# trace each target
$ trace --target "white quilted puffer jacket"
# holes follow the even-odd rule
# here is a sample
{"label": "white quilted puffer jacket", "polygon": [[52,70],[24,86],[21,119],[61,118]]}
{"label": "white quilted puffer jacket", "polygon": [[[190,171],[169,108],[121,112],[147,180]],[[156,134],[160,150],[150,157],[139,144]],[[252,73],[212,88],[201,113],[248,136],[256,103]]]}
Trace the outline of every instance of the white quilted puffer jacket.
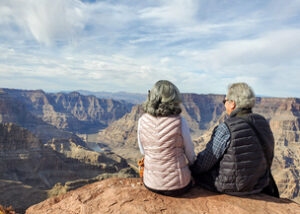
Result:
{"label": "white quilted puffer jacket", "polygon": [[143,114],[140,121],[139,137],[145,153],[144,165],[144,175],[143,180],[145,185],[150,188],[156,190],[173,190],[180,189],[188,185],[191,180],[191,175],[185,155],[183,142],[183,138],[181,132],[181,116],[157,117],[152,116],[149,114]]}

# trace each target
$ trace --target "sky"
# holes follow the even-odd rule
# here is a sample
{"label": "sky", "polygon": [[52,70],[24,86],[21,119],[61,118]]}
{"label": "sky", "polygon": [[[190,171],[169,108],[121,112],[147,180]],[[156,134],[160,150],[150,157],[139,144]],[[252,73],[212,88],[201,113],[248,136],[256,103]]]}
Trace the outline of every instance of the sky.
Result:
{"label": "sky", "polygon": [[136,93],[147,93],[157,80],[165,79],[174,83],[180,91],[201,94],[213,93],[218,94],[225,94],[229,84],[236,82],[246,82],[251,86],[256,94],[277,97],[300,97],[300,0],[250,0],[113,0],[0,0],[0,88],[41,89],[47,92],[83,90],[116,92],[121,91]]}

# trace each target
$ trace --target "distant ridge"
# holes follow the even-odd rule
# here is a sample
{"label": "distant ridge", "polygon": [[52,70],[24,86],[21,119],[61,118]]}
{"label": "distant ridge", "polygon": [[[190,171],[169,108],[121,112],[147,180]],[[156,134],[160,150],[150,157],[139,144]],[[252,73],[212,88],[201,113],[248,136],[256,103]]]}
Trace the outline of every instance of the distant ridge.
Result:
{"label": "distant ridge", "polygon": [[136,93],[122,92],[124,91],[118,92],[96,92],[85,90],[78,90],[79,93],[83,95],[93,95],[99,98],[113,99],[116,100],[121,101],[125,101],[134,104],[140,104],[146,100],[147,95],[145,94]]}
{"label": "distant ridge", "polygon": [[[77,132],[85,132],[97,130],[104,128],[112,122],[122,117],[126,113],[131,111],[133,104],[123,101],[122,102],[110,99],[98,98],[92,95],[88,96],[83,95],[78,92],[64,93],[47,93],[41,90],[32,90],[10,89],[1,89],[2,93],[0,93],[3,105],[7,105],[8,100],[13,105],[17,102],[19,103],[16,108],[20,108],[20,105],[24,106],[19,111],[22,117],[22,109],[26,110],[32,115],[46,123],[54,126],[59,129],[62,129],[66,131]],[[14,122],[9,120],[5,122]],[[25,120],[26,123],[31,120]]]}

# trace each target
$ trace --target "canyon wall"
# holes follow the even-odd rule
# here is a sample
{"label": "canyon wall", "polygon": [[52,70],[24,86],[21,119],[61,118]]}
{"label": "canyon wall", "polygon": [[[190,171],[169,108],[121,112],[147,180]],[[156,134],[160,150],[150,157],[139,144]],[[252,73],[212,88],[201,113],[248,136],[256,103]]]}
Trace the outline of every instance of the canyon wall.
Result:
{"label": "canyon wall", "polygon": [[5,89],[1,89],[1,96],[5,97],[5,99],[10,99],[21,104],[29,112],[46,123],[51,125],[57,128],[76,133],[78,132],[83,133],[92,132],[106,127],[114,121],[120,118],[131,110],[133,104],[122,101],[117,101],[110,99],[101,99],[94,96],[84,96],[75,91],[67,94],[63,93],[46,93],[41,90],[27,90]]}
{"label": "canyon wall", "polygon": [[[50,196],[62,193],[86,184],[112,176],[131,177],[136,175],[128,165],[135,167],[137,159],[141,157],[137,144],[137,121],[143,113],[141,105],[134,106],[124,101],[119,101],[100,99],[93,96],[84,96],[76,92],[66,94],[62,93],[46,93],[40,90],[34,91],[7,89],[0,89],[0,157],[3,164],[0,167],[0,176],[1,194],[15,188],[12,195],[21,192],[28,195],[37,195],[36,200],[32,200],[31,204],[42,200]],[[299,143],[300,101],[296,98],[257,98],[257,102],[253,111],[262,115],[269,121],[275,138],[275,155],[272,167],[272,171],[279,188],[281,196],[289,198],[299,202],[299,172],[300,160],[299,156],[300,148]],[[224,119],[224,106],[222,102],[224,95],[211,95],[183,94],[182,114],[186,119],[190,127],[191,134],[193,138],[196,152],[201,151],[209,140],[214,127]],[[96,152],[88,148],[88,144],[74,133],[86,135],[99,129],[103,129],[99,132],[97,141],[101,147],[106,146],[105,152]],[[16,208],[30,206],[21,200],[13,200],[9,197],[3,196],[0,200],[0,204],[8,206],[10,201],[16,201]]]}
{"label": "canyon wall", "polygon": [[[75,101],[71,103],[72,95],[66,95],[62,98],[63,95],[48,95],[41,91],[3,90],[3,88],[0,92],[0,158],[1,162],[0,169],[0,204],[6,206],[12,205],[19,213],[23,213],[28,206],[46,199],[51,196],[56,195],[105,178],[115,176],[128,177],[132,177],[136,176],[136,172],[129,167],[127,161],[123,158],[111,152],[98,152],[91,150],[83,140],[71,132],[66,127],[72,127],[72,120],[86,119],[86,123],[90,126],[94,123],[92,117],[95,119],[97,114],[94,110],[101,107],[88,108],[92,103],[85,100],[93,99],[93,97],[80,97],[77,93]],[[101,110],[105,116],[101,118],[105,127],[112,120],[122,116],[122,111],[129,106],[119,102],[114,107],[114,101],[105,100],[102,104],[106,110]],[[53,119],[57,116],[74,119],[66,120],[67,126],[63,126],[64,123],[56,124]],[[98,99],[95,99],[94,105],[97,106]],[[53,103],[54,98],[60,100]],[[80,105],[78,100],[84,100]],[[86,107],[83,103],[89,103]],[[83,109],[77,112],[76,109]],[[118,108],[120,104],[120,112]]]}

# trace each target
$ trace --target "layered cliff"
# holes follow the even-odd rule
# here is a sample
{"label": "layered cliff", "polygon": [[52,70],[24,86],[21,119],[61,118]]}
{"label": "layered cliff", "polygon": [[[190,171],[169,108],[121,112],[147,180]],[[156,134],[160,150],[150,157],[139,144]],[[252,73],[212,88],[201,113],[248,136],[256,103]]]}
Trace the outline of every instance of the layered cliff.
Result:
{"label": "layered cliff", "polygon": [[128,160],[132,165],[136,165],[137,159],[141,157],[137,144],[137,122],[139,118],[143,112],[141,104],[133,107],[131,112],[127,114],[119,120],[114,122],[107,128],[99,132],[98,141],[107,145],[111,148],[113,152],[120,155]]}
{"label": "layered cliff", "polygon": [[140,104],[146,100],[147,96],[147,94],[132,93],[124,92],[95,92],[84,90],[79,90],[78,92],[83,95],[89,96],[87,95],[93,95],[99,98],[111,99],[115,100],[124,101],[135,104]]}
{"label": "layered cliff", "polygon": [[259,100],[256,111],[262,114],[269,119],[271,128],[273,132],[275,140],[275,156],[273,161],[272,170],[280,191],[282,197],[288,197],[300,203],[300,196],[299,192],[300,188],[300,137],[300,99],[292,98],[283,99],[277,98],[271,98]]}
{"label": "layered cliff", "polygon": [[47,123],[40,118],[29,111],[27,105],[23,102],[11,96],[7,92],[0,91],[0,123],[13,123],[18,125],[27,129],[31,132],[37,137],[45,143],[53,138],[64,139],[69,139],[71,138],[79,142],[80,140],[78,137],[71,133],[58,129],[50,124]]}
{"label": "layered cliff", "polygon": [[117,214],[125,213],[138,214],[162,213],[171,214],[213,214],[217,213],[230,214],[234,213],[245,214],[253,214],[272,213],[276,214],[286,213],[293,214],[300,213],[300,205],[292,202],[286,199],[278,199],[262,194],[252,195],[248,197],[236,197],[222,194],[218,194],[196,187],[192,188],[189,192],[179,197],[168,197],[151,192],[144,187],[140,179],[121,179],[113,178],[88,185],[76,190],[57,197],[54,197],[31,207],[26,211],[26,214],[38,214],[42,213],[47,214],[76,213],[81,214],[89,213],[98,214],[108,213]]}
{"label": "layered cliff", "polygon": [[24,106],[27,110],[29,112],[46,123],[54,126],[57,128],[73,132],[79,132],[83,133],[97,131],[108,126],[111,122],[120,118],[125,114],[130,111],[133,104],[127,103],[123,101],[117,101],[110,99],[101,99],[94,96],[83,96],[77,92],[73,92],[68,94],[60,93],[46,93],[41,90],[27,90],[5,89],[1,89],[3,97],[14,100]]}
{"label": "layered cliff", "polygon": [[[59,193],[63,189],[67,190],[71,189],[69,181],[73,181],[71,186],[76,187],[101,179],[100,175],[106,177],[118,173],[122,168],[125,176],[134,176],[135,172],[129,169],[126,160],[112,153],[100,153],[92,151],[72,141],[72,139],[59,141],[54,139],[46,144],[44,144],[28,130],[12,123],[0,123],[0,204],[7,206],[12,205],[17,211],[22,212],[28,206],[46,199],[50,193],[55,195],[55,191]],[[62,183],[61,188],[56,187],[53,193],[47,191],[51,189],[58,183]]]}
{"label": "layered cliff", "polygon": [[[58,194],[104,178],[114,176],[131,177],[137,175],[128,165],[126,160],[111,152],[96,152],[89,149],[86,143],[70,131],[88,131],[105,127],[113,120],[117,119],[130,110],[132,104],[103,99],[99,99],[93,96],[82,96],[78,93],[62,94],[47,94],[40,90],[31,91],[8,89],[0,89],[0,158],[1,162],[0,171],[0,203],[7,206],[12,205],[19,211],[52,195]],[[21,194],[31,196],[23,199]]]}
{"label": "layered cliff", "polygon": [[182,104],[183,104],[182,112],[182,116],[184,116],[187,121],[189,125],[192,137],[197,137],[205,131],[215,124],[224,111],[224,106],[222,102],[225,96],[223,95],[214,95],[210,94],[206,95],[190,94],[183,94],[182,98],[183,98]]}
{"label": "layered cliff", "polygon": [[[16,187],[12,195],[27,192],[29,198],[33,195],[40,196],[44,199],[49,195],[58,194],[101,179],[119,174],[123,176],[134,176],[133,172],[127,167],[127,163],[123,158],[135,166],[137,158],[141,157],[136,141],[137,121],[143,112],[140,105],[133,107],[130,113],[125,114],[133,106],[126,103],[101,99],[91,96],[83,96],[76,92],[67,94],[60,93],[56,94],[48,94],[41,91],[30,91],[1,89],[0,94],[0,121],[2,125],[0,132],[0,140],[7,143],[0,144],[0,157],[3,164],[0,168],[0,191],[7,191]],[[269,120],[276,141],[275,156],[272,169],[282,197],[287,197],[299,202],[299,172],[300,160],[299,156],[300,148],[299,136],[300,100],[293,98],[258,98],[254,112],[262,114]],[[213,127],[224,117],[223,95],[209,95],[183,94],[182,114],[188,121],[195,144],[195,151],[201,151],[210,138]],[[86,143],[69,131],[78,132],[78,128],[85,133],[103,128],[110,125],[99,133],[99,142],[103,143],[112,149],[112,152],[97,153],[88,149]],[[23,200],[9,198],[11,202],[23,204]],[[2,197],[0,201],[5,200],[5,206],[10,205],[8,200]],[[41,200],[40,198],[27,202],[32,204]]]}

